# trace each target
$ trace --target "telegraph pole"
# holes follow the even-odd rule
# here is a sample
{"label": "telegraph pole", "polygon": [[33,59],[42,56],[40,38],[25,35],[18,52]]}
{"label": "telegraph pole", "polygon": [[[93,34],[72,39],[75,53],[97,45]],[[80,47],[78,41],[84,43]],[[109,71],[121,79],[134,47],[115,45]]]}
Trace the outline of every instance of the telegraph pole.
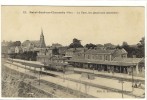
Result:
{"label": "telegraph pole", "polygon": [[132,94],[134,90],[133,82],[134,84],[133,72],[133,66],[131,66],[132,72]]}
{"label": "telegraph pole", "polygon": [[121,83],[122,87],[122,99],[123,97],[123,83],[124,83],[123,79],[118,81],[120,82],[118,83]]}
{"label": "telegraph pole", "polygon": [[40,75],[41,69],[40,67],[39,76],[39,86],[40,84]]}
{"label": "telegraph pole", "polygon": [[121,82],[122,88],[122,92],[121,90],[122,94],[122,99],[123,97],[123,91],[124,93],[123,88],[124,80],[123,79],[123,75],[122,77],[119,81],[120,84]]}

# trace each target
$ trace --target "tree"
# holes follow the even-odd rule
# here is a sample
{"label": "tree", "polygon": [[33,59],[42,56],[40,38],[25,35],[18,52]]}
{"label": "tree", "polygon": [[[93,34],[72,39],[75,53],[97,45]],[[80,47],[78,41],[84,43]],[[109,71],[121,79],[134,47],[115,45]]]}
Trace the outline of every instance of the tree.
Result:
{"label": "tree", "polygon": [[116,49],[121,49],[122,48],[119,44],[118,46],[117,44]]}
{"label": "tree", "polygon": [[122,44],[123,48],[125,46],[128,46],[128,43],[124,41]]}
{"label": "tree", "polygon": [[116,46],[110,43],[106,43],[105,45],[104,43],[104,47],[107,49],[114,49],[115,47]]}
{"label": "tree", "polygon": [[96,44],[96,48],[99,49],[104,49],[104,45],[100,44]]}
{"label": "tree", "polygon": [[16,42],[9,41],[8,43],[8,47],[19,46],[21,45],[21,42],[19,41],[14,41]]}
{"label": "tree", "polygon": [[96,44],[97,47],[104,47],[104,45],[100,44]]}
{"label": "tree", "polygon": [[124,48],[128,53],[128,57],[133,57],[134,54],[135,56],[140,58],[145,56],[145,50],[144,46],[145,48],[144,36],[139,42],[136,46],[136,44],[134,45],[128,45],[128,43],[127,42],[123,42],[121,48]]}
{"label": "tree", "polygon": [[53,50],[53,54],[55,55],[59,55],[59,50],[56,46]]}
{"label": "tree", "polygon": [[20,46],[21,44],[21,42],[19,41],[15,41],[14,44],[14,46]]}
{"label": "tree", "polygon": [[90,44],[86,44],[85,47],[89,49],[92,48],[93,49],[98,46],[94,45],[96,44],[88,43]]}
{"label": "tree", "polygon": [[140,57],[145,57],[145,37],[142,37],[142,38],[137,45],[139,51]]}
{"label": "tree", "polygon": [[14,46],[14,43],[11,41],[8,42],[8,47],[10,47]]}
{"label": "tree", "polygon": [[73,41],[69,46],[69,48],[76,48],[74,49],[78,48],[83,47],[81,44],[80,40],[79,40],[75,38],[74,37]]}
{"label": "tree", "polygon": [[134,47],[135,46],[132,46],[128,45],[128,43],[124,41],[121,46],[121,48],[124,48],[128,53],[128,57],[133,57],[134,54],[135,56],[136,50]]}
{"label": "tree", "polygon": [[129,52],[129,51],[131,48],[128,44],[127,42],[123,42],[121,48],[123,48]]}
{"label": "tree", "polygon": [[138,44],[137,44],[139,48],[144,48],[145,46],[145,38],[143,37],[139,42]]}
{"label": "tree", "polygon": [[37,51],[34,51],[32,54],[31,59],[32,61],[36,61],[37,59]]}

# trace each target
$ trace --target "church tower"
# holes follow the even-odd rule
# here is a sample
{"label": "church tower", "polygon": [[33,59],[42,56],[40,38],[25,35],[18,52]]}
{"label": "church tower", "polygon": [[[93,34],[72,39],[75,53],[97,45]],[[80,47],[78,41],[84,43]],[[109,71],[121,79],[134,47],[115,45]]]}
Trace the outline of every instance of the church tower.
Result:
{"label": "church tower", "polygon": [[41,29],[40,42],[40,48],[45,48],[46,46],[44,39],[43,30]]}

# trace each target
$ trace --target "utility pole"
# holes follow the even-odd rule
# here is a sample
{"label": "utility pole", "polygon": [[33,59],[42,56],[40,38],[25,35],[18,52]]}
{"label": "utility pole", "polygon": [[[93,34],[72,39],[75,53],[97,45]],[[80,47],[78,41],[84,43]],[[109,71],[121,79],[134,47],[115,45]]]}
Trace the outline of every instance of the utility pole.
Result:
{"label": "utility pole", "polygon": [[131,66],[132,72],[132,94],[134,90],[133,82],[134,84],[133,72],[133,66]]}
{"label": "utility pole", "polygon": [[63,82],[65,82],[65,67],[63,67]]}
{"label": "utility pole", "polygon": [[120,81],[119,79],[119,83],[121,83],[122,87],[122,99],[123,97],[123,82],[124,84],[123,77]]}
{"label": "utility pole", "polygon": [[39,75],[39,86],[40,84],[40,74],[41,70],[40,68]]}
{"label": "utility pole", "polygon": [[79,90],[79,97],[81,97],[81,78],[78,79],[80,79]]}
{"label": "utility pole", "polygon": [[26,73],[26,64],[24,59],[25,71]]}

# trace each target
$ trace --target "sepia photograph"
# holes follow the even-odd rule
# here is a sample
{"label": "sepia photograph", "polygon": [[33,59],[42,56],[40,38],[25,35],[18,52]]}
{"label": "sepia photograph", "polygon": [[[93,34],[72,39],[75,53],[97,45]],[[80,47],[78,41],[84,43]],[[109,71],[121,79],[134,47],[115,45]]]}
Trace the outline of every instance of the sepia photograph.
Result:
{"label": "sepia photograph", "polygon": [[141,98],[145,98],[145,6],[47,6],[43,5],[39,6],[16,5],[18,6],[3,5],[1,8],[1,89],[1,94],[2,98],[74,98]]}

